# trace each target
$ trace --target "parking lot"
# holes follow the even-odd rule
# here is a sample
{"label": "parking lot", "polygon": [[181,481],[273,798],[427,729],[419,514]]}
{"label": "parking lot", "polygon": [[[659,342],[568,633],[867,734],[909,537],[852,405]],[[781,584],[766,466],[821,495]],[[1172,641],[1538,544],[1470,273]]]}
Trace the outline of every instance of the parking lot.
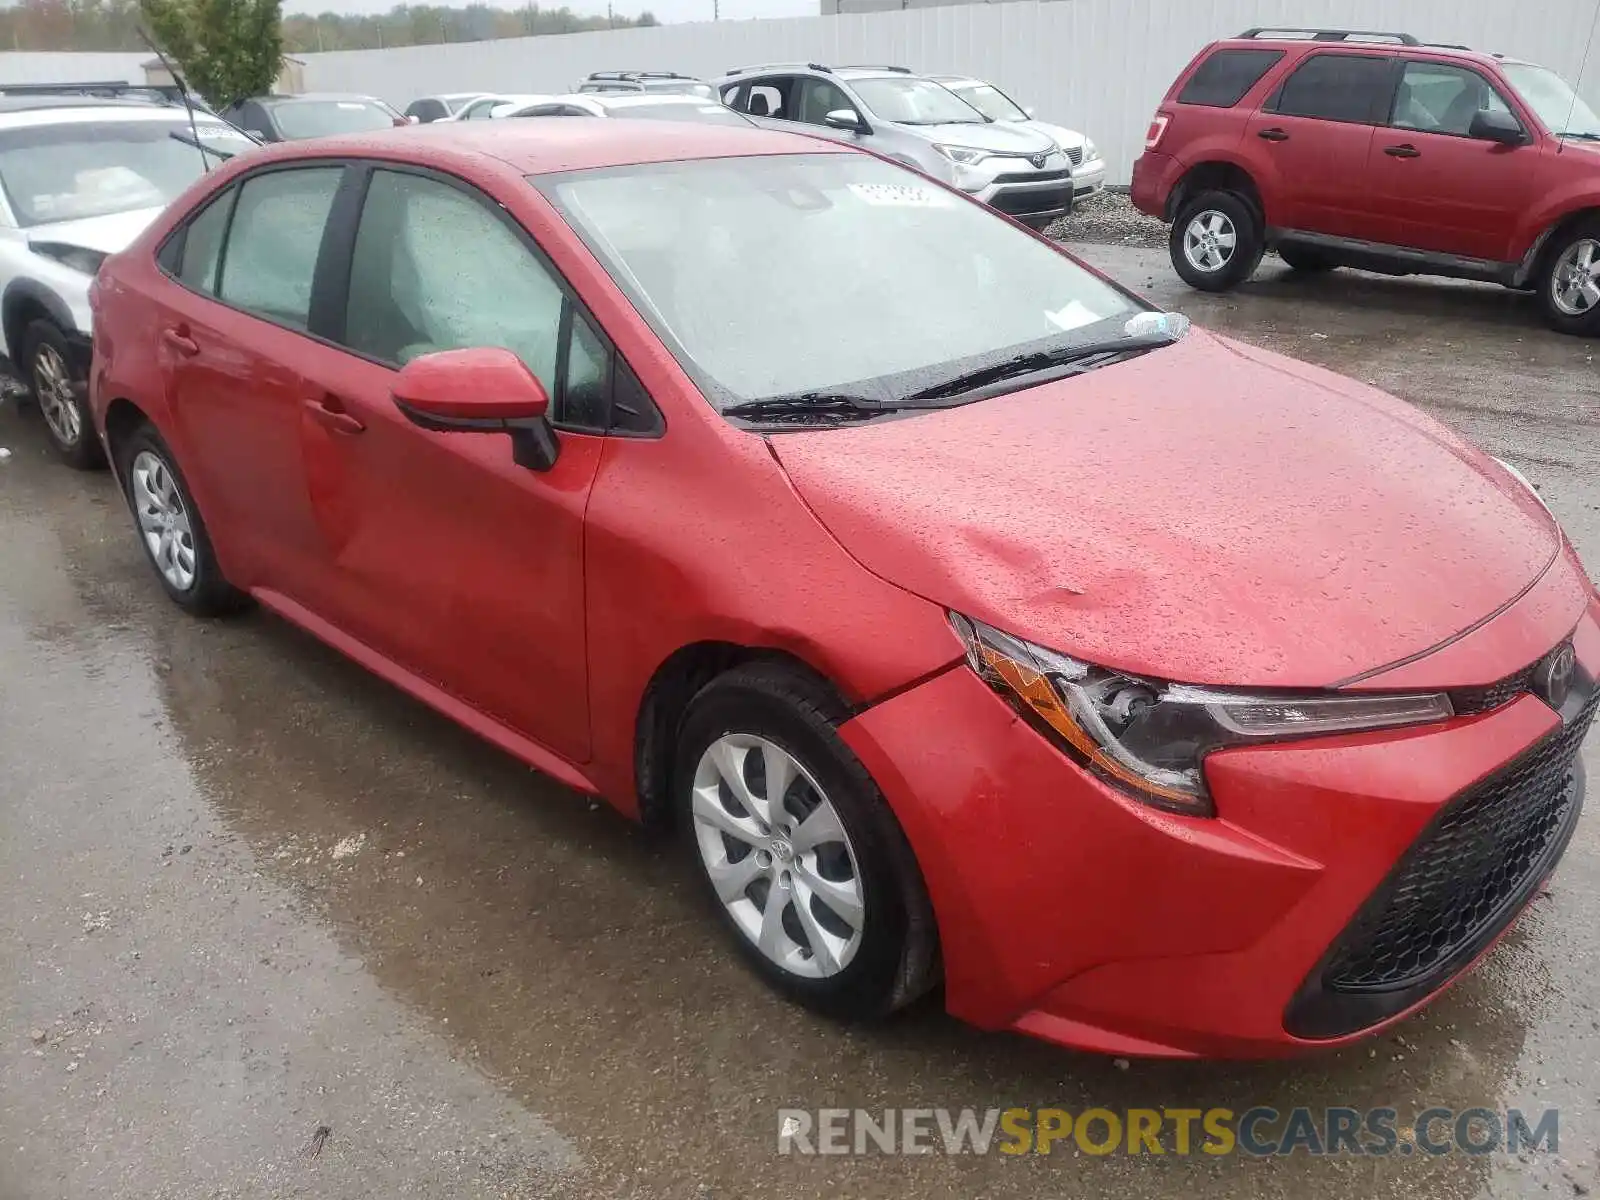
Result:
{"label": "parking lot", "polygon": [[[1381,1038],[1325,1057],[1255,1065],[1109,1061],[958,1026],[930,1002],[879,1028],[841,1028],[785,1004],[738,965],[701,909],[677,849],[655,847],[608,809],[535,776],[296,631],[260,613],[218,624],[190,621],[155,586],[108,475],[77,475],[51,461],[39,422],[4,404],[0,423],[0,621],[0,1196],[953,1197],[1581,1196],[1600,1186],[1600,1009],[1594,932],[1600,920],[1600,835],[1589,817],[1551,885],[1493,956],[1430,1010]],[[1339,370],[1409,399],[1519,467],[1539,486],[1593,571],[1600,563],[1600,345],[1547,332],[1530,298],[1491,287],[1340,273],[1298,279],[1269,256],[1249,286],[1209,297],[1182,288],[1161,248],[1088,244],[1086,260],[1210,328]],[[1258,1105],[1561,1110],[1555,1153],[1344,1158],[1082,1154],[1063,1142],[1051,1156],[777,1156],[779,1108],[1004,1107],[1015,1105],[1247,1109]],[[1584,751],[1591,779],[1600,778],[1600,735]]]}

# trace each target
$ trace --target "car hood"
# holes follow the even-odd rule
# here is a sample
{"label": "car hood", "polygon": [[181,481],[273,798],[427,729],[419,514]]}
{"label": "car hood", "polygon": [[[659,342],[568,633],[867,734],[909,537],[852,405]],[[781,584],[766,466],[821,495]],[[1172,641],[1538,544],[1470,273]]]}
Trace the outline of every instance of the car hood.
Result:
{"label": "car hood", "polygon": [[107,215],[35,225],[25,230],[29,242],[55,242],[99,251],[109,255],[125,249],[164,209],[158,207],[146,207]]}
{"label": "car hood", "polygon": [[1030,119],[1026,121],[1010,122],[1017,127],[1037,131],[1051,138],[1056,144],[1064,149],[1069,149],[1082,146],[1086,142],[1085,134],[1056,125]]}
{"label": "car hood", "polygon": [[772,436],[770,445],[802,498],[848,552],[875,574],[933,601],[1060,651],[1130,672],[1200,684],[1324,687],[1429,650],[1507,605],[1543,573],[1560,548],[1560,531],[1539,502],[1495,462],[1407,404],[1330,372],[1194,330],[1179,344],[1083,375],[957,408],[847,428]]}
{"label": "car hood", "polygon": [[1052,138],[1028,126],[999,122],[981,124],[975,123],[958,123],[927,126],[917,125],[904,125],[898,126],[925,136],[935,143],[977,148],[991,152],[1030,155],[1051,150],[1057,145]]}

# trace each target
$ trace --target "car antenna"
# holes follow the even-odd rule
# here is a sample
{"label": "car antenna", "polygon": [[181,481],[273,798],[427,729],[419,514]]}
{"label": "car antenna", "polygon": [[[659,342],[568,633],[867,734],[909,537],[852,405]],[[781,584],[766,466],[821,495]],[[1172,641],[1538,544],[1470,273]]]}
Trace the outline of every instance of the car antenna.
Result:
{"label": "car antenna", "polygon": [[193,141],[201,157],[204,170],[207,174],[211,169],[210,157],[200,140],[194,108],[186,81],[169,60],[155,41],[141,26],[137,33],[154,54],[180,91],[188,117]]}
{"label": "car antenna", "polygon": [[[1596,27],[1600,25],[1600,0],[1596,0],[1596,9],[1572,90],[1573,96],[1562,132],[1563,136],[1569,130],[1579,97],[1578,88],[1582,86],[1591,48],[1595,37]],[[1561,153],[1567,144],[1564,136],[1558,138],[1557,154]]]}

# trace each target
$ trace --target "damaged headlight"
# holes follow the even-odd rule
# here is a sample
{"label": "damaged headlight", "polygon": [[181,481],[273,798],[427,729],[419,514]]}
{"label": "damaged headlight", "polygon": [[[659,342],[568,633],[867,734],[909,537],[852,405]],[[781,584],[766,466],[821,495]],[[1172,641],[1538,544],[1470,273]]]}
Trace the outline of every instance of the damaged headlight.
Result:
{"label": "damaged headlight", "polygon": [[1441,693],[1364,694],[1239,692],[1138,678],[1079,661],[1005,633],[953,612],[949,619],[964,643],[969,666],[1027,720],[1077,762],[1137,800],[1171,811],[1204,817],[1215,813],[1201,770],[1205,754],[1222,747],[1436,722],[1454,715],[1449,698]]}

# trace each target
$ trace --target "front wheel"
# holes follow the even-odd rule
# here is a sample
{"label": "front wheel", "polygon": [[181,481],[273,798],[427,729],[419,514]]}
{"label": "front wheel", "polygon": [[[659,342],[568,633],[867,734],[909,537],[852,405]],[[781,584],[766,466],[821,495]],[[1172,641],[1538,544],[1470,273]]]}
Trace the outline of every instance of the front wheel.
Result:
{"label": "front wheel", "polygon": [[814,1009],[848,1020],[885,1015],[923,993],[934,981],[936,944],[930,907],[905,837],[868,772],[838,736],[825,692],[805,676],[780,664],[758,663],[733,670],[708,684],[691,702],[678,744],[675,789],[695,868],[743,957],[777,990]]}
{"label": "front wheel", "polygon": [[1187,283],[1200,290],[1216,292],[1233,288],[1253,274],[1264,251],[1264,237],[1260,220],[1247,202],[1235,192],[1210,191],[1201,194],[1184,206],[1172,227],[1169,243],[1170,256],[1176,270]]}
{"label": "front wheel", "polygon": [[1548,252],[1539,286],[1542,307],[1548,324],[1559,332],[1581,336],[1600,336],[1600,221],[1588,221],[1560,235]]}
{"label": "front wheel", "polygon": [[51,321],[39,318],[24,329],[21,347],[22,366],[34,400],[44,418],[52,445],[59,457],[70,466],[83,471],[104,466],[104,455],[88,415],[86,379],[71,366],[73,360],[64,332]]}

